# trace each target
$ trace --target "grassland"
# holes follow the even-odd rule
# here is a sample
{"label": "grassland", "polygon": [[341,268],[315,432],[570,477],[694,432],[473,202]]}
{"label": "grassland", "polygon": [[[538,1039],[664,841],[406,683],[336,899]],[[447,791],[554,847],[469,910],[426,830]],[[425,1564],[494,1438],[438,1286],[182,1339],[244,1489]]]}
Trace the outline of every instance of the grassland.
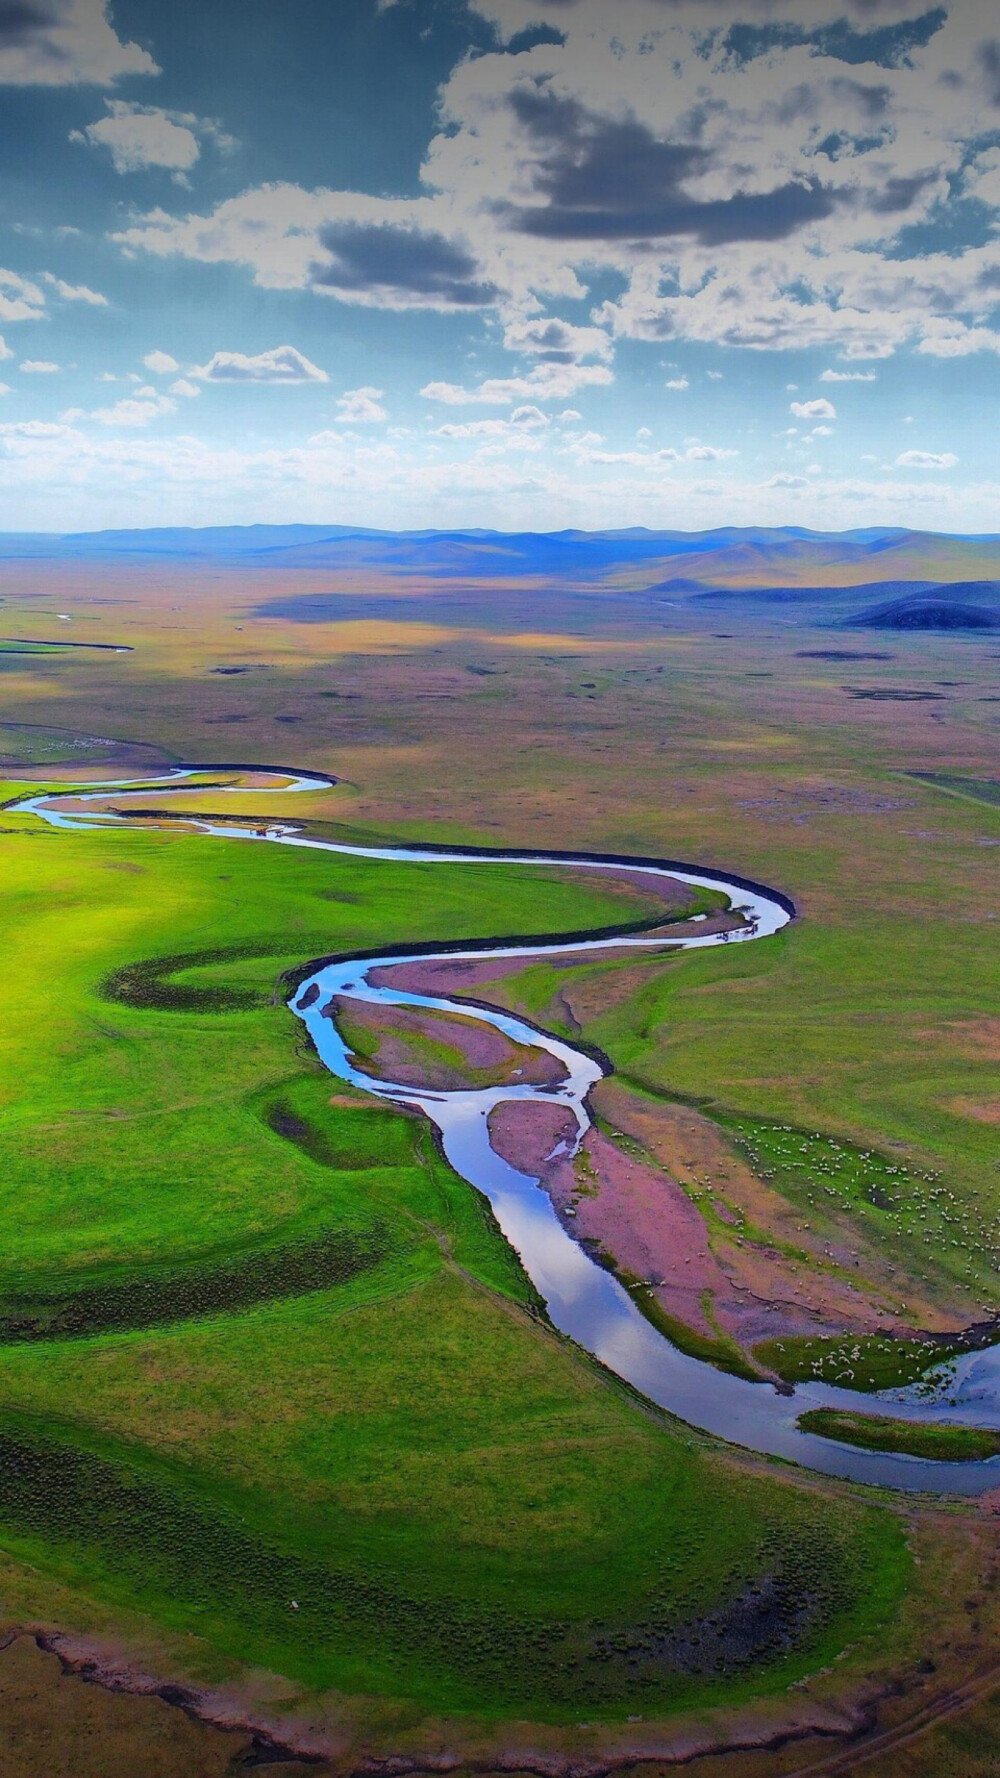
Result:
{"label": "grassland", "polygon": [[[837,1683],[919,1653],[906,1638],[944,1532],[929,1529],[918,1574],[894,1508],[740,1460],[648,1415],[541,1326],[522,1275],[480,1208],[411,1120],[330,1090],[275,993],[279,974],[311,955],[421,939],[578,928],[635,913],[552,875],[322,860],[157,831],[52,836],[0,815],[0,891],[10,959],[5,980],[2,1309],[0,1416],[11,1484],[0,1505],[7,1598],[51,1622],[141,1622],[208,1674],[265,1664],[307,1691],[367,1692],[392,1734],[447,1711],[589,1722],[772,1697],[851,1647]],[[132,643],[133,656],[53,653],[5,666],[4,754],[70,773],[89,760],[239,758],[317,766],[346,780],[310,810],[347,835],[661,853],[771,881],[795,897],[801,920],[778,940],[644,967],[533,968],[506,989],[534,1018],[606,1048],[622,1075],[664,1103],[696,1104],[788,1208],[818,1266],[827,1243],[864,1279],[877,1274],[917,1330],[975,1323],[996,1309],[998,981],[994,809],[903,774],[926,771],[988,784],[996,775],[997,721],[988,644],[970,638],[893,637],[892,660],[863,668],[872,686],[948,689],[940,702],[887,705],[846,696],[841,665],[797,657],[829,634],[746,628],[727,612],[649,640],[411,626],[299,625],[249,616],[263,588],[156,568],[137,589],[125,570],[69,569],[55,588],[28,566],[9,590],[8,628],[43,638],[49,609],[74,612],[74,635]],[[780,1635],[733,1643],[733,1606],[777,1587]],[[335,1236],[345,1243],[336,1282],[289,1274]],[[725,1205],[724,1168],[695,1187]]]}
{"label": "grassland", "polygon": [[[565,1717],[623,1712],[638,1699],[659,1709],[787,1680],[887,1614],[906,1573],[905,1547],[893,1518],[870,1508],[820,1502],[786,1483],[739,1474],[665,1425],[653,1422],[537,1322],[531,1289],[474,1195],[440,1162],[422,1126],[362,1097],[334,1093],[281,1000],[280,973],[309,956],[410,940],[599,927],[636,916],[635,899],[546,870],[367,862],[147,829],[53,834],[9,812],[0,845],[3,916],[15,963],[7,982],[2,1169],[10,1235],[0,1275],[0,1512],[7,1550],[43,1571],[197,1633],[225,1656],[274,1668],[316,1691],[377,1692],[425,1711]],[[818,1582],[816,1550],[840,1547],[836,1573]],[[759,1626],[739,1601],[769,1589]],[[711,1655],[700,1653],[705,1616],[715,1623]]]}
{"label": "grassland", "polygon": [[819,1337],[798,1339],[791,1337],[760,1343],[754,1350],[759,1361],[789,1382],[821,1381],[865,1393],[913,1385],[967,1348],[947,1340],[886,1338],[875,1335],[855,1338]]}

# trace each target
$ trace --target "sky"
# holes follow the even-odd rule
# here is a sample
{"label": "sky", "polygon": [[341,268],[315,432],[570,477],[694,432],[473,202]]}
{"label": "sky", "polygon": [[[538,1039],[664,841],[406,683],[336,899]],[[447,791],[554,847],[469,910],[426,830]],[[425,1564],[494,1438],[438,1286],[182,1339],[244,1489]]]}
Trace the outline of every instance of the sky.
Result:
{"label": "sky", "polygon": [[58,531],[128,526],[302,521],[397,528],[799,525],[828,529],[887,524],[967,533],[1000,532],[1000,14],[989,0],[384,0],[0,0],[0,529]]}

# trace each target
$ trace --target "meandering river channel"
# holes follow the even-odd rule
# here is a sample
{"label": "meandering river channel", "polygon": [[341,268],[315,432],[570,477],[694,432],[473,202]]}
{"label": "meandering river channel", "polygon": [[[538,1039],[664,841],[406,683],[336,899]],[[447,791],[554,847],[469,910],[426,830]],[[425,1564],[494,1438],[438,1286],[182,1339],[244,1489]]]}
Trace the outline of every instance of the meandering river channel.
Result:
{"label": "meandering river channel", "polygon": [[[641,933],[525,944],[422,947],[318,964],[289,1001],[330,1073],[366,1092],[422,1111],[436,1127],[453,1170],[488,1199],[501,1232],[517,1252],[555,1327],[650,1400],[697,1428],[743,1447],[856,1481],[905,1489],[977,1494],[1000,1485],[1000,1458],[979,1462],[944,1462],[864,1450],[802,1431],[796,1421],[807,1409],[825,1407],[905,1419],[1000,1427],[1000,1346],[968,1354],[948,1366],[938,1393],[926,1400],[907,1388],[868,1395],[810,1381],[789,1393],[729,1375],[680,1351],[642,1315],[628,1291],[592,1258],[564,1227],[540,1181],[515,1170],[490,1145],[488,1116],[501,1101],[543,1098],[569,1108],[582,1138],[591,1123],[586,1096],[605,1070],[592,1056],[504,1011],[372,983],[371,976],[420,956],[423,961],[554,957],[614,950],[689,950],[765,940],[788,924],[795,912],[786,898],[760,885],[663,861],[602,856],[404,846],[361,847],[314,837],[285,822],[219,822],[187,816],[184,823],[212,837],[317,850],[364,858],[471,866],[486,863],[634,873],[636,883],[658,877],[724,893],[743,922],[733,930],[677,933]],[[562,1065],[566,1078],[558,1086],[519,1084],[433,1093],[361,1073],[327,1009],[336,997],[473,1016],[522,1045],[542,1047]],[[318,775],[211,766],[176,770],[161,778],[72,785],[26,797],[13,808],[63,830],[127,824],[128,814],[91,806],[114,792],[115,801],[206,788],[205,776],[241,772],[251,779],[253,795],[320,791],[335,781]],[[239,782],[212,785],[213,791],[248,793],[250,786]]]}

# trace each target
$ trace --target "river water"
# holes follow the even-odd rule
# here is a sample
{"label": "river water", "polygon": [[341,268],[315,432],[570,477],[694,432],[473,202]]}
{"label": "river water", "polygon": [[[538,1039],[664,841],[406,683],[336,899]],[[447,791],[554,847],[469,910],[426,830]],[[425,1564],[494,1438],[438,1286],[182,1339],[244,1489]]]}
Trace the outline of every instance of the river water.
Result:
{"label": "river water", "polygon": [[[301,984],[289,1003],[330,1072],[357,1089],[422,1111],[436,1127],[453,1170],[488,1199],[498,1224],[543,1300],[553,1325],[650,1400],[691,1425],[737,1445],[861,1483],[974,1495],[1000,1485],[1000,1457],[982,1462],[943,1462],[865,1450],[801,1431],[795,1422],[808,1408],[827,1407],[908,1419],[1000,1427],[1000,1346],[965,1355],[942,1371],[938,1390],[903,1389],[868,1395],[816,1382],[798,1384],[792,1394],[732,1376],[681,1352],[644,1317],[627,1290],[572,1238],[537,1179],[518,1172],[495,1152],[489,1140],[488,1117],[499,1102],[537,1098],[569,1107],[581,1139],[591,1123],[586,1096],[604,1071],[596,1059],[508,1013],[370,982],[370,975],[412,960],[537,958],[606,950],[690,950],[766,940],[789,923],[794,911],[787,899],[759,885],[662,861],[546,853],[493,852],[414,846],[362,847],[315,838],[284,822],[248,825],[204,819],[186,822],[208,836],[376,859],[457,865],[558,865],[580,871],[627,870],[641,881],[658,876],[725,893],[744,924],[727,933],[633,934],[522,945],[481,944],[431,953],[426,947],[320,964]],[[337,997],[471,1015],[524,1045],[544,1048],[561,1063],[567,1078],[557,1087],[524,1084],[434,1093],[360,1073],[326,1007]],[[115,800],[169,794],[196,777],[240,769],[273,781],[253,788],[254,796],[326,789],[333,780],[306,773],[264,773],[254,768],[203,767],[178,770],[158,779],[112,781],[26,797],[14,807],[63,830],[127,824],[128,815],[90,807],[115,790]],[[247,787],[236,783],[212,788],[246,795]]]}

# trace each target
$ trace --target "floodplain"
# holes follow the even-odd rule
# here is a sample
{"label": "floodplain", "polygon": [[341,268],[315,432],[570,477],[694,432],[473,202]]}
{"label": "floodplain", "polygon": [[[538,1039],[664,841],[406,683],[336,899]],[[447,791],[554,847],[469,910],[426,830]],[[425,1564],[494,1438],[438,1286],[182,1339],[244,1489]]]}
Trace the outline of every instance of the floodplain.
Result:
{"label": "floodplain", "polygon": [[[997,1170],[996,639],[989,632],[831,636],[830,613],[740,601],[626,606],[616,635],[605,597],[530,589],[537,629],[518,627],[518,587],[463,601],[427,580],[419,595],[386,574],[375,618],[331,575],[217,563],[4,562],[3,626],[36,645],[4,662],[0,891],[6,940],[2,1175],[7,1235],[0,1279],[1,1619],[119,1682],[176,1684],[201,1714],[304,1755],[491,1762],[662,1760],[719,1746],[711,1770],[796,1772],[975,1683],[978,1709],[995,1635],[993,1505],[846,1487],[707,1437],[643,1402],[556,1332],[481,1199],[447,1167],[423,1120],[329,1078],[287,1007],[290,977],[323,955],[590,932],[719,913],[701,902],[666,909],[610,872],[587,881],[553,865],[454,867],[223,842],[163,814],[292,823],[361,849],[400,842],[667,857],[776,886],[797,914],[773,939],[693,953],[570,955],[503,967],[409,964],[467,1001],[500,1006],[608,1058],[587,1141],[550,1190],[681,1349],[773,1388],[820,1374],[846,1388],[924,1387],[942,1365],[987,1347],[999,1311],[1000,1174]],[[222,793],[197,781],[119,827],[56,832],[13,806],[38,789],[230,760],[328,773],[337,783],[304,797]],[[531,1065],[526,1054],[485,1055],[458,1027],[356,1018],[350,1041],[373,1073],[404,1064],[438,1089]],[[267,607],[304,596],[351,600],[350,614],[305,622]],[[45,648],[65,612],[74,638],[133,650]],[[483,603],[515,619],[489,629]]]}

